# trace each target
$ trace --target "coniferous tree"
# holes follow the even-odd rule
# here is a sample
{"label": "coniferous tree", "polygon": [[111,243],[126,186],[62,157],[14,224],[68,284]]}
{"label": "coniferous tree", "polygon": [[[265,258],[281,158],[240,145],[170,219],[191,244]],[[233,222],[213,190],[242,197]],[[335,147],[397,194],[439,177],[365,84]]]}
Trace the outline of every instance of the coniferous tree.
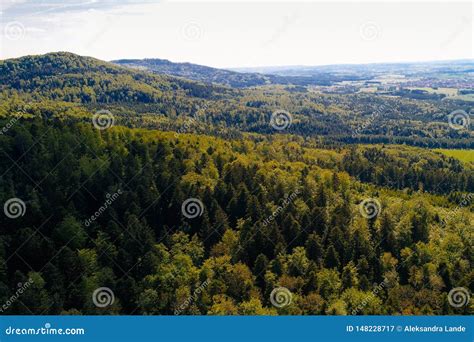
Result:
{"label": "coniferous tree", "polygon": [[339,269],[340,265],[339,255],[338,254],[335,249],[333,245],[329,245],[326,252],[324,259],[325,266],[328,268],[332,268]]}

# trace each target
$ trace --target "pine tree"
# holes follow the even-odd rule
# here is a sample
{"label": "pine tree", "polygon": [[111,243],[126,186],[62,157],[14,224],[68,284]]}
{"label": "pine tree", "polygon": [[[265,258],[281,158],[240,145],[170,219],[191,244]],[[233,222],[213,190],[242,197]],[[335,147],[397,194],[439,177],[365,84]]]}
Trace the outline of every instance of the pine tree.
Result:
{"label": "pine tree", "polygon": [[321,242],[321,240],[317,234],[313,233],[308,236],[308,239],[305,245],[307,253],[309,258],[317,263],[320,263],[321,259],[323,256],[323,248]]}
{"label": "pine tree", "polygon": [[394,231],[394,224],[391,215],[387,211],[383,211],[381,215],[380,224],[380,240],[379,244],[383,251],[387,251],[395,255],[398,249],[397,247],[397,243]]}
{"label": "pine tree", "polygon": [[328,268],[334,268],[339,269],[340,265],[339,256],[335,249],[333,245],[331,243],[327,249],[324,259],[325,266]]}
{"label": "pine tree", "polygon": [[342,285],[344,289],[355,288],[357,288],[359,284],[358,276],[357,273],[357,269],[352,261],[351,261],[343,268],[341,277]]}
{"label": "pine tree", "polygon": [[412,230],[412,234],[413,242],[417,242],[420,241],[424,242],[428,242],[429,235],[428,222],[428,214],[427,210],[424,205],[415,208],[414,214],[412,216],[411,220]]}
{"label": "pine tree", "polygon": [[265,282],[265,273],[267,269],[269,261],[267,257],[263,254],[259,254],[257,258],[256,259],[255,264],[253,270],[253,274],[255,275],[257,284],[260,288],[264,288]]}

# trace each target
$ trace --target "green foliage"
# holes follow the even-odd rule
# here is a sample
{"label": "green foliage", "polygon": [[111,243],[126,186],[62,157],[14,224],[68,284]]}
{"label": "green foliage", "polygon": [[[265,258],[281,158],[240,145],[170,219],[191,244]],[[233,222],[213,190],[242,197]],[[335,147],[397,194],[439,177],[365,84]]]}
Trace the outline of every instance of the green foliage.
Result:
{"label": "green foliage", "polygon": [[[372,314],[402,312],[425,313],[446,313],[446,307],[440,304],[452,283],[469,286],[471,254],[467,253],[470,240],[466,237],[474,219],[468,208],[455,208],[456,204],[442,201],[444,208],[438,207],[439,198],[422,192],[386,190],[362,183],[344,173],[333,173],[339,162],[323,165],[318,162],[307,162],[305,169],[294,155],[286,155],[278,144],[271,147],[280,155],[274,159],[265,158],[266,142],[231,140],[191,135],[176,137],[171,133],[113,128],[98,134],[93,127],[78,123],[58,121],[23,120],[3,135],[0,150],[18,161],[18,168],[29,171],[29,183],[20,172],[9,172],[10,164],[4,158],[0,164],[4,176],[0,183],[3,202],[14,195],[28,202],[26,215],[16,220],[1,218],[3,246],[2,255],[10,256],[3,271],[5,282],[13,292],[12,280],[24,278],[33,268],[40,271],[34,274],[36,290],[24,298],[29,304],[51,314],[66,312],[100,313],[183,314],[276,314],[268,298],[275,287],[284,286],[292,292],[294,299],[291,305],[277,312],[290,314]],[[113,306],[98,310],[91,301],[91,293],[101,285],[113,288],[117,299]],[[376,192],[383,204],[381,214],[371,220],[360,215],[360,198],[373,197]],[[199,198],[203,203],[203,214],[193,219],[184,218],[181,211],[182,202],[188,197]],[[330,150],[306,148],[305,153],[323,160]],[[110,194],[121,193],[106,210],[98,211]],[[423,291],[429,299],[418,305],[411,291]],[[183,182],[191,173],[207,180],[203,184]],[[379,294],[372,295],[372,283],[387,282]],[[404,303],[402,295],[394,297],[397,290],[409,295],[409,305]],[[447,227],[444,223],[456,214],[456,225]],[[13,305],[10,312],[29,313],[17,305]],[[33,144],[31,150],[21,159],[26,144]],[[42,226],[40,236],[28,228]],[[85,221],[98,212],[98,216],[87,225]],[[208,169],[220,170],[216,175]]]}
{"label": "green foliage", "polygon": [[[398,145],[343,145],[339,143],[356,141],[348,135],[367,111],[380,107],[382,100],[361,94],[343,97],[299,92],[289,93],[278,87],[237,90],[125,69],[111,64],[66,53],[59,53],[0,62],[0,127],[4,127],[0,135],[0,204],[15,196],[26,203],[26,214],[15,219],[0,215],[0,299],[5,302],[15,294],[19,284],[34,280],[19,299],[7,308],[7,314],[257,314],[470,314],[473,307],[455,309],[447,303],[447,294],[452,287],[472,288],[472,247],[474,166],[430,150]],[[400,129],[390,140],[430,145],[439,143],[425,137],[424,124],[439,107],[447,109],[449,105],[401,99],[386,99],[388,109],[383,119],[387,126],[366,128],[369,141],[383,141],[387,129]],[[274,108],[284,104],[295,114],[289,135],[269,134],[268,119]],[[104,130],[95,130],[90,121],[93,111],[104,106],[116,112],[117,126]],[[114,303],[102,309],[93,304],[92,294],[98,287],[108,287],[116,294]],[[271,303],[272,290],[283,287],[291,292],[291,303],[281,308]],[[203,203],[199,215],[193,218],[183,215],[182,204],[191,197]],[[367,199],[376,199],[381,205],[374,217],[364,215],[360,205]],[[179,130],[188,115],[201,114],[193,135]],[[445,144],[472,146],[471,133],[459,133]],[[439,142],[452,136],[439,122]],[[320,134],[328,135],[325,142],[314,136]]]}
{"label": "green foliage", "polygon": [[[366,93],[346,94],[321,94],[311,91],[292,91],[281,85],[262,86],[254,88],[239,89],[193,81],[166,75],[159,75],[65,52],[61,52],[0,61],[0,116],[8,111],[7,107],[23,115],[38,115],[37,102],[63,102],[68,111],[51,110],[40,114],[49,117],[82,116],[85,108],[93,111],[107,109],[113,113],[118,124],[134,127],[143,127],[184,132],[192,131],[206,134],[210,133],[236,137],[241,131],[265,134],[276,133],[269,123],[273,111],[283,109],[291,113],[292,123],[285,132],[306,137],[317,137],[319,142],[324,135],[324,142],[340,146],[345,143],[395,143],[437,148],[474,148],[473,132],[469,130],[455,130],[449,127],[447,114],[460,107],[456,102],[406,99],[402,97],[389,97]],[[251,74],[248,80],[240,73],[219,71],[216,77],[229,80],[232,85],[243,83],[248,85],[266,83],[297,84],[302,81],[297,77],[285,77]],[[327,84],[326,75],[322,74],[312,82]],[[215,82],[214,76],[201,78],[195,77],[198,81]],[[331,75],[332,81],[336,81],[337,76]],[[148,59],[147,64],[154,63]]]}

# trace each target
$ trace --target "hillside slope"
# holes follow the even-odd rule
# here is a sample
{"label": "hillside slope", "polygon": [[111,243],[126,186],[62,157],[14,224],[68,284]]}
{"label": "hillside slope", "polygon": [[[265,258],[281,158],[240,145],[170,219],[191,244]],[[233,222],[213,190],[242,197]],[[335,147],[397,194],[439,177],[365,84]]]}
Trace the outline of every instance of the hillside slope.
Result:
{"label": "hillside slope", "polygon": [[201,81],[207,83],[214,83],[223,84],[234,87],[245,87],[262,85],[271,83],[269,77],[262,74],[254,73],[243,73],[189,63],[176,63],[163,59],[123,59],[111,61],[118,65],[124,66],[141,70],[147,70],[159,74],[163,74],[182,77],[189,79]]}
{"label": "hillside slope", "polygon": [[[357,151],[300,148],[302,138],[269,139],[248,136],[234,140],[191,134],[176,137],[174,133],[114,127],[100,132],[91,125],[35,119],[22,121],[0,136],[0,154],[7,157],[0,159],[0,204],[14,197],[27,209],[16,219],[0,214],[0,302],[6,302],[18,289],[17,284],[33,279],[31,287],[6,310],[7,314],[135,314],[282,315],[409,314],[423,315],[472,314],[473,306],[454,307],[449,305],[447,295],[453,287],[472,288],[472,227],[474,220],[471,197],[455,192],[450,197],[433,195],[417,189],[417,179],[432,186],[443,181],[435,164],[424,158],[404,178],[405,164],[419,157],[416,149],[402,151],[409,159],[393,159],[398,149],[373,148]],[[341,161],[349,172],[368,164],[376,167],[386,164],[394,168],[396,180],[405,183],[410,189],[398,191],[361,182],[341,170]],[[115,295],[113,305],[98,308],[93,302],[93,290],[105,286]],[[285,308],[272,306],[271,293],[276,287],[285,287],[293,299]],[[191,293],[195,294],[190,305],[183,305]],[[383,175],[391,175],[393,170],[385,170]]]}
{"label": "hillside slope", "polygon": [[90,57],[78,56],[67,51],[0,61],[0,91],[12,89],[22,93],[29,93],[34,97],[85,103],[97,102],[102,103],[118,102],[123,101],[149,103],[163,101],[171,95],[204,98],[210,98],[229,91],[229,89],[217,86],[205,85],[196,82],[168,76],[156,75],[122,67]]}
{"label": "hillside slope", "polygon": [[[166,75],[159,75],[65,52],[59,52],[0,61],[0,113],[22,110],[34,115],[33,107],[48,100],[55,106],[62,102],[94,110],[111,110],[116,117],[118,123],[126,125],[180,131],[189,126],[196,132],[210,133],[218,130],[222,132],[251,132],[267,134],[286,133],[310,137],[324,136],[329,141],[335,143],[404,143],[426,147],[449,148],[474,148],[474,133],[468,129],[456,130],[449,126],[448,113],[462,108],[456,102],[418,100],[381,96],[370,94],[322,94],[300,87],[273,85],[244,89],[212,84]],[[279,131],[271,125],[273,112],[283,112],[289,124]]]}
{"label": "hillside slope", "polygon": [[115,64],[141,70],[146,70],[158,74],[162,74],[176,76],[208,83],[220,84],[240,88],[259,86],[272,84],[275,85],[294,85],[298,86],[319,85],[330,85],[336,82],[348,80],[356,80],[367,79],[367,77],[349,74],[343,74],[336,72],[332,72],[321,71],[310,74],[281,75],[279,74],[251,72],[242,72],[216,68],[190,63],[178,63],[163,59],[152,58],[154,59],[124,59],[112,61]]}

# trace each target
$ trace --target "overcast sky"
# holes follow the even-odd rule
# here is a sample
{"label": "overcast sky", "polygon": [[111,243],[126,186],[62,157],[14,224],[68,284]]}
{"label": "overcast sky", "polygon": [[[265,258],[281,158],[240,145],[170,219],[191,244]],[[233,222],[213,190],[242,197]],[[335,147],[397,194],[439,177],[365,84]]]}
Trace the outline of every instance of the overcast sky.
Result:
{"label": "overcast sky", "polygon": [[179,62],[185,61],[217,67],[239,67],[293,65],[320,65],[325,64],[439,60],[473,58],[473,2],[436,2],[426,1],[414,3],[405,1],[351,2],[333,1],[329,2],[313,1],[300,2],[280,1],[224,1],[204,2],[200,1],[64,0],[1,0],[1,38],[0,59],[58,51],[68,51],[107,60],[126,58],[164,58]]}

